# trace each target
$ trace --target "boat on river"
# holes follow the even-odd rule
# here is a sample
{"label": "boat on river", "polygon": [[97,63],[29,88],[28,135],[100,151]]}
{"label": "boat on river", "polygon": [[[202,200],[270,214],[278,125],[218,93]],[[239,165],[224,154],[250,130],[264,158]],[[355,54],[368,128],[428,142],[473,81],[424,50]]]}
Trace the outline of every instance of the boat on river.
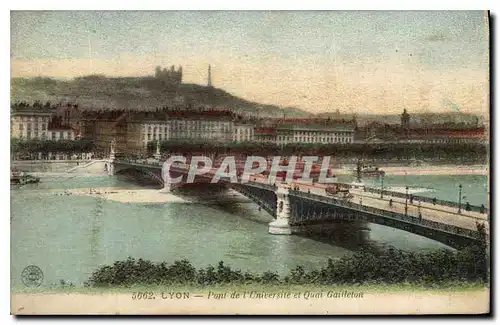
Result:
{"label": "boat on river", "polygon": [[356,168],[353,172],[354,175],[357,176],[357,179],[361,179],[364,177],[369,177],[367,178],[373,177],[377,178],[384,177],[386,172],[378,168],[380,167],[374,166],[367,166],[363,165],[361,161],[358,161]]}
{"label": "boat on river", "polygon": [[21,171],[22,172],[20,172],[16,170],[12,170],[11,173],[10,181],[11,185],[21,185],[33,183],[38,183],[40,180],[40,178],[32,175],[27,174]]}

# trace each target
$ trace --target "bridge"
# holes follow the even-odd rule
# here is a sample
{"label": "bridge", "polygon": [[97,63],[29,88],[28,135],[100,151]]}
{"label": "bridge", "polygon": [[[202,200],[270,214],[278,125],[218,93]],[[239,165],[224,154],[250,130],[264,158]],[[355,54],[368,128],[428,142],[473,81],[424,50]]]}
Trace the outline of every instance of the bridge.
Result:
{"label": "bridge", "polygon": [[[308,225],[338,223],[368,222],[398,229],[432,239],[454,248],[459,248],[489,239],[489,213],[479,212],[477,207],[468,211],[463,210],[459,213],[455,206],[418,201],[409,202],[408,197],[401,193],[393,193],[386,191],[381,195],[380,190],[362,185],[344,184],[350,187],[351,198],[334,197],[326,193],[326,184],[285,183],[281,182],[271,183],[267,176],[253,175],[248,182],[231,182],[227,179],[221,178],[218,183],[235,190],[250,199],[275,218],[269,225],[269,233],[288,235],[299,231]],[[172,165],[165,181],[162,172],[162,164],[159,160],[145,161],[117,159],[112,155],[107,166],[109,174],[120,174],[132,172],[148,178],[161,185],[164,192],[169,192],[184,183],[172,184],[167,180],[174,177],[183,176],[185,181],[190,165],[178,163]],[[209,172],[196,176],[195,182],[209,183],[219,168],[212,168]],[[478,231],[478,227],[485,227],[486,238]]]}

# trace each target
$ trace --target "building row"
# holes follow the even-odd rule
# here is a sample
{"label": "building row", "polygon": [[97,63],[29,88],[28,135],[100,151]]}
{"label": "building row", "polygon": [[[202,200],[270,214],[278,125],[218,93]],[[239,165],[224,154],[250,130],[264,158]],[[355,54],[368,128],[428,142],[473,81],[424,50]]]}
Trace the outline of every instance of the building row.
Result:
{"label": "building row", "polygon": [[48,107],[27,105],[21,104],[11,108],[11,137],[22,139],[37,139],[52,140],[56,141],[61,140],[74,140],[82,136],[77,128],[69,122],[69,113],[77,109],[74,105],[70,105],[54,107]]}
{"label": "building row", "polygon": [[139,153],[145,151],[149,142],[173,140],[198,142],[202,141],[223,143],[236,142],[267,142],[285,145],[290,143],[333,144],[372,143],[442,143],[487,141],[486,131],[484,127],[451,129],[447,127],[425,128],[419,129],[409,127],[410,116],[405,110],[401,116],[401,125],[373,124],[358,129],[355,119],[307,118],[299,119],[273,118],[263,119],[243,117],[229,110],[219,109],[181,109],[165,108],[152,111],[110,110],[82,110],[76,105],[70,104],[51,107],[38,105],[38,107],[22,104],[11,108],[11,137],[24,139],[71,140],[82,138],[93,140],[100,149],[107,150],[111,141],[115,139],[117,151],[135,152]]}
{"label": "building row", "polygon": [[440,124],[435,123],[427,126],[411,126],[411,116],[405,109],[401,115],[401,125],[374,122],[364,126],[358,130],[359,136],[365,143],[396,143],[419,144],[439,144],[462,143],[488,143],[489,131],[485,126],[477,124],[456,123]]}
{"label": "building row", "polygon": [[138,152],[145,151],[149,142],[173,140],[181,141],[229,143],[234,142],[273,142],[278,144],[297,143],[350,143],[354,142],[355,123],[351,121],[338,121],[315,119],[297,121],[281,119],[268,119],[264,121],[250,118],[245,118],[228,110],[201,109],[197,110],[167,110],[148,112],[140,112],[123,110],[86,112],[82,117],[83,127],[83,137],[94,139],[99,147],[103,148],[115,139],[117,151]]}

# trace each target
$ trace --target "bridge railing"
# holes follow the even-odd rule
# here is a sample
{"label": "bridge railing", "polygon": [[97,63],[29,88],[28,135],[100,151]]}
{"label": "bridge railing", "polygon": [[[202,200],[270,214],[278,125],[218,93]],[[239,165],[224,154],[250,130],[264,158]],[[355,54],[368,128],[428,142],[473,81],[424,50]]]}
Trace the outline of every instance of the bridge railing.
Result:
{"label": "bridge railing", "polygon": [[252,186],[261,188],[269,190],[274,191],[277,189],[277,186],[268,184],[251,181],[249,181],[245,183],[240,183],[243,185],[247,184]]}
{"label": "bridge railing", "polygon": [[335,205],[357,210],[385,217],[387,217],[418,225],[459,235],[476,239],[480,239],[480,233],[477,231],[463,228],[452,225],[442,223],[412,216],[392,211],[385,210],[367,206],[344,200],[298,191],[290,191],[290,194],[295,195],[299,197],[311,199],[322,202]]}
{"label": "bridge railing", "polygon": [[133,159],[121,158],[123,157],[120,158],[115,160],[115,162],[120,163],[126,163],[136,165],[141,165],[156,166],[160,166],[164,163],[159,161],[155,161],[144,159]]}
{"label": "bridge railing", "polygon": [[[408,198],[413,197],[413,199],[419,201],[429,203],[435,203],[436,205],[440,205],[444,206],[453,207],[458,209],[460,206],[457,202],[450,201],[438,199],[435,200],[432,198],[418,195],[410,194],[409,193]],[[397,192],[393,191],[383,190],[383,194],[385,195],[402,198],[407,198],[406,193]],[[489,212],[487,208],[473,205],[469,205],[471,210],[471,211],[485,213]],[[382,189],[367,187],[365,187],[365,191],[380,194]],[[461,203],[461,208],[464,210],[465,204]]]}
{"label": "bridge railing", "polygon": [[[164,162],[156,161],[148,161],[141,159],[141,160],[121,158],[116,160],[117,163],[123,163],[135,165],[140,166],[147,166],[162,167],[163,163]],[[240,184],[246,184],[257,187],[269,190],[275,191],[277,188],[277,186],[273,184],[274,185],[263,183],[257,182],[249,180],[248,182],[242,183]],[[178,162],[174,163],[173,163],[171,167],[178,168],[189,168],[189,166]]]}

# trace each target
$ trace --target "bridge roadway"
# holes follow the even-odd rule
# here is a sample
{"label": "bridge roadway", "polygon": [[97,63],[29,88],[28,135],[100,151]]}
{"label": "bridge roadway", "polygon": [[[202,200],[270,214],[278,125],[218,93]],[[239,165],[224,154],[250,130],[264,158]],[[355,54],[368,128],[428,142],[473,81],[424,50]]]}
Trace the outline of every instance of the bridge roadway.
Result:
{"label": "bridge roadway", "polygon": [[[367,211],[371,208],[386,211],[388,215],[395,214],[405,215],[405,198],[391,196],[384,193],[383,198],[380,198],[380,194],[365,191],[361,188],[350,188],[350,192],[354,197],[347,199],[328,195],[325,190],[328,185],[322,184],[307,184],[296,182],[285,184],[276,179],[276,185],[285,186],[289,186],[292,190],[296,185],[300,189],[289,193],[291,194],[295,193],[300,196],[305,196],[309,193],[313,195],[328,198],[334,198],[340,202],[351,203],[365,207]],[[485,225],[486,234],[489,234],[489,226],[488,213],[482,214],[478,212],[463,210],[458,214],[458,208],[424,202],[419,202],[415,200],[412,205],[408,199],[408,210],[406,215],[417,218],[419,217],[419,209],[422,217],[422,224],[428,224],[435,222],[444,225],[452,226],[473,231],[477,230],[477,223]],[[267,176],[261,175],[251,175],[249,185],[255,185],[259,184],[269,188],[270,182]],[[190,166],[186,164],[176,163],[171,166],[177,170],[187,172]],[[213,177],[219,168],[215,167],[205,174],[208,177]],[[388,205],[391,198],[393,202],[392,207]],[[142,164],[131,163],[138,166],[145,166]],[[161,166],[158,163],[157,168]]]}
{"label": "bridge roadway", "polygon": [[[418,203],[416,200],[412,205],[408,199],[408,209],[407,214],[418,218],[420,210],[423,219],[424,219],[455,226],[466,229],[477,230],[476,222],[484,223],[486,231],[489,231],[488,215],[486,213],[482,214],[478,212],[468,211],[463,210],[459,215],[457,208],[423,202]],[[361,189],[350,188],[349,192],[354,196],[349,200],[352,202],[375,208],[398,213],[405,214],[405,199],[399,197],[395,197],[384,194],[383,198],[380,198],[380,194],[366,192]],[[309,191],[313,194],[328,196],[325,191],[327,185],[321,184],[310,184],[292,183],[292,187],[298,185],[301,191]],[[393,201],[392,207],[388,205],[391,198]]]}

